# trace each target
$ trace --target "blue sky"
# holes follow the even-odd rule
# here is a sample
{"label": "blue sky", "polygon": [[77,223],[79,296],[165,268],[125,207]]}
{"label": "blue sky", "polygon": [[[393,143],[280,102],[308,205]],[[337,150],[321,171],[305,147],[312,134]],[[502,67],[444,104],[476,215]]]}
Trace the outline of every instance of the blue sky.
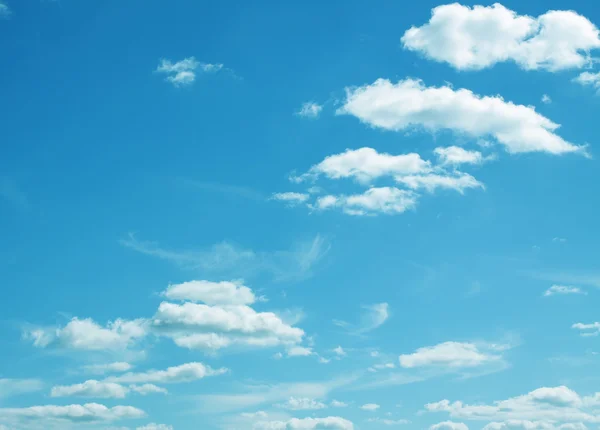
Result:
{"label": "blue sky", "polygon": [[379,1],[200,2],[0,0],[0,113],[2,117],[0,163],[0,429],[169,430],[242,429],[594,429],[600,425],[598,289],[600,285],[597,215],[600,204],[596,122],[600,106],[600,8],[590,1],[506,1],[501,4]]}

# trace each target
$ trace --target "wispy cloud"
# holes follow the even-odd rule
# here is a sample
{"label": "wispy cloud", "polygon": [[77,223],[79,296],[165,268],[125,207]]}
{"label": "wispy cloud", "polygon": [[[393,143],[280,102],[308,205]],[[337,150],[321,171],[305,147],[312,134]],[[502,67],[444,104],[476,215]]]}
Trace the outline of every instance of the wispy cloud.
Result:
{"label": "wispy cloud", "polygon": [[208,273],[226,275],[233,277],[249,277],[267,273],[278,281],[303,279],[311,276],[315,267],[327,254],[331,247],[330,241],[318,234],[311,240],[300,242],[288,250],[270,251],[263,251],[257,252],[226,241],[215,244],[207,248],[195,250],[172,250],[163,248],[156,242],[138,240],[135,235],[130,233],[127,238],[119,241],[121,245],[138,252],[171,262],[185,269],[194,270],[201,270]]}
{"label": "wispy cloud", "polygon": [[362,312],[359,321],[356,323],[352,323],[340,320],[334,320],[333,323],[339,327],[346,329],[351,334],[358,335],[362,335],[371,331],[377,328],[387,321],[389,317],[389,307],[387,303],[377,303],[379,304],[365,305],[362,306]]}
{"label": "wispy cloud", "polygon": [[224,68],[223,64],[214,64],[198,62],[194,57],[189,57],[174,63],[168,59],[161,59],[160,63],[155,72],[166,74],[167,75],[166,80],[175,86],[178,87],[191,85],[196,80],[196,74],[198,70],[204,73],[214,73],[218,72]]}
{"label": "wispy cloud", "polygon": [[4,2],[0,1],[0,19],[9,18],[12,13],[9,7]]}
{"label": "wispy cloud", "polygon": [[301,107],[296,113],[296,115],[305,118],[315,119],[319,116],[324,106],[318,104],[314,102],[305,102]]}

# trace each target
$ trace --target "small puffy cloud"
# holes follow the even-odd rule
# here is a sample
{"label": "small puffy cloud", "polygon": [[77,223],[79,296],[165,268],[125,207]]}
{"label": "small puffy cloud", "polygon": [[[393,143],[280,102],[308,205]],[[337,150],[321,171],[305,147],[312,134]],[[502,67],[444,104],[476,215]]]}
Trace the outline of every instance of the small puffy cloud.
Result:
{"label": "small puffy cloud", "polygon": [[51,389],[51,397],[76,397],[99,398],[124,398],[127,394],[129,389],[119,384],[111,382],[106,382],[94,380],[88,380],[83,383],[66,386],[56,386]]}
{"label": "small puffy cloud", "polygon": [[598,336],[600,333],[600,322],[595,322],[593,323],[576,323],[572,325],[572,328],[580,331],[580,335],[585,337],[594,336]]}
{"label": "small puffy cloud", "polygon": [[293,346],[287,349],[287,356],[290,357],[301,357],[310,356],[314,354],[314,351],[309,347],[297,346]]}
{"label": "small puffy cloud", "polygon": [[151,394],[166,394],[169,392],[165,388],[159,387],[153,384],[143,384],[141,385],[133,385],[129,386],[129,389],[143,396]]}
{"label": "small puffy cloud", "polygon": [[354,426],[352,422],[340,417],[313,418],[308,417],[300,419],[298,418],[293,418],[287,421],[260,421],[256,423],[254,427],[256,429],[269,430],[324,430],[354,430]]}
{"label": "small puffy cloud", "polygon": [[223,64],[216,64],[200,63],[193,57],[189,57],[174,63],[167,59],[162,59],[155,72],[166,74],[167,75],[166,80],[177,87],[192,85],[191,84],[195,81],[197,69],[205,73],[214,73],[223,69]]}
{"label": "small puffy cloud", "polygon": [[140,427],[137,427],[136,430],[174,430],[174,427],[170,425],[160,424],[151,423]]}
{"label": "small puffy cloud", "polygon": [[429,430],[469,430],[468,426],[466,424],[458,422],[446,421],[445,422],[441,422],[433,425],[429,427]]}
{"label": "small puffy cloud", "polygon": [[465,150],[464,148],[456,146],[451,146],[447,147],[441,147],[435,148],[434,152],[442,165],[478,164],[481,164],[485,159],[480,151]]}
{"label": "small puffy cloud", "polygon": [[33,392],[40,391],[43,387],[43,382],[37,379],[18,379],[0,378],[0,399]]}
{"label": "small puffy cloud", "polygon": [[135,407],[127,406],[115,406],[110,408],[104,405],[95,403],[89,403],[83,405],[75,404],[60,406],[53,405],[35,406],[23,408],[4,408],[0,409],[0,418],[33,422],[37,421],[42,422],[62,421],[74,423],[89,422],[107,422],[125,419],[130,419],[141,418],[145,416],[145,412]]}
{"label": "small puffy cloud", "polygon": [[[597,408],[600,403],[600,393],[596,393],[590,396],[582,396],[565,386],[556,387],[542,387],[523,395],[487,404],[468,405],[460,401],[452,402],[445,400],[425,405],[426,411],[439,413],[444,412],[449,414],[451,418],[480,421],[494,421],[487,430],[515,428],[534,429],[558,429],[581,428],[578,423],[597,423],[600,417],[597,413]],[[528,426],[523,427],[524,422],[545,422],[553,425],[547,427]],[[518,426],[509,427],[514,424]]]}
{"label": "small puffy cloud", "polygon": [[314,102],[306,102],[302,104],[302,105],[299,111],[296,112],[296,116],[297,115],[304,118],[313,118],[311,119],[317,118],[320,114],[324,106],[318,104]]}
{"label": "small puffy cloud", "polygon": [[339,208],[345,213],[349,215],[359,216],[385,214],[389,215],[402,213],[408,210],[416,208],[418,195],[409,190],[404,190],[393,187],[373,187],[361,194],[345,195],[327,195],[318,198],[313,206],[316,210],[327,210],[335,208]]}
{"label": "small puffy cloud", "polygon": [[114,362],[112,363],[100,364],[96,364],[83,366],[83,370],[88,373],[96,374],[115,373],[125,372],[130,370],[134,367],[132,365],[126,362]]}
{"label": "small puffy cloud", "polygon": [[547,104],[551,104],[552,102],[552,100],[550,96],[546,94],[543,94],[541,99],[542,103]]}
{"label": "small puffy cloud", "polygon": [[562,295],[573,294],[588,294],[579,287],[559,285],[553,285],[543,293],[544,296]]}
{"label": "small puffy cloud", "polygon": [[310,197],[310,195],[305,193],[291,192],[284,192],[280,193],[274,193],[270,199],[280,201],[285,203],[289,206],[293,207],[306,202]]}
{"label": "small puffy cloud", "polygon": [[227,372],[226,368],[213,369],[209,366],[196,362],[192,362],[181,365],[170,367],[165,370],[152,370],[145,372],[131,372],[116,376],[112,376],[106,380],[110,382],[139,384],[150,383],[160,383],[165,384],[190,382],[202,379],[208,377],[221,375]]}
{"label": "small puffy cloud", "polygon": [[314,399],[310,398],[306,398],[290,397],[285,403],[277,405],[281,408],[295,411],[300,410],[314,410],[323,409],[327,407],[325,404]]}
{"label": "small puffy cloud", "polygon": [[590,50],[600,48],[600,40],[598,28],[586,18],[572,11],[563,11],[551,10],[537,17],[520,15],[498,3],[488,6],[464,6],[458,3],[453,3],[434,8],[429,22],[419,27],[412,27],[402,36],[402,43],[406,49],[420,53],[430,59],[440,62],[444,62],[459,70],[480,70],[501,62],[512,61],[525,70],[533,70],[542,69],[554,72],[560,70],[585,67],[591,63]]}
{"label": "small puffy cloud", "polygon": [[435,87],[428,87],[420,80],[408,79],[402,80],[394,84],[386,79],[379,79],[372,84],[346,89],[346,99],[342,107],[338,109],[337,114],[351,115],[371,126],[387,130],[398,131],[420,129],[432,132],[449,130],[461,135],[469,136],[476,140],[493,139],[511,153],[534,152],[545,152],[553,154],[562,154],[572,152],[585,153],[585,148],[571,143],[563,139],[555,133],[559,125],[540,114],[532,107],[511,103],[498,96],[480,96],[467,89],[456,90],[449,86]]}
{"label": "small puffy cloud", "polygon": [[346,403],[341,401],[333,400],[330,402],[330,406],[332,407],[339,408],[347,407],[349,405]]}
{"label": "small puffy cloud", "polygon": [[65,327],[49,328],[41,328],[28,330],[23,333],[24,338],[32,341],[34,346],[42,348],[53,346],[82,350],[115,350],[124,349],[147,335],[147,325],[145,319],[127,320],[119,319],[108,323],[106,327],[102,327],[91,319],[81,319],[74,317]]}
{"label": "small puffy cloud", "polygon": [[333,351],[336,355],[340,357],[344,356],[348,355],[347,354],[344,349],[340,346],[339,346],[335,348],[334,347]]}
{"label": "small puffy cloud", "polygon": [[379,409],[380,409],[380,405],[372,403],[368,403],[370,404],[365,404],[360,407],[360,409],[367,411],[375,411]]}
{"label": "small puffy cloud", "polygon": [[171,285],[163,292],[163,296],[171,300],[202,302],[208,305],[247,305],[255,303],[256,299],[251,289],[238,282],[226,281],[214,282],[203,280],[185,282],[180,284]]}
{"label": "small puffy cloud", "polygon": [[500,360],[501,356],[493,354],[480,348],[476,344],[455,342],[445,342],[434,346],[418,348],[414,353],[408,354],[400,355],[399,360],[401,367],[409,368],[439,366],[452,368],[475,367],[494,361]]}
{"label": "small puffy cloud", "polygon": [[589,86],[599,91],[600,91],[600,72],[595,73],[589,72],[584,72],[574,78],[574,82],[578,83],[584,86]]}

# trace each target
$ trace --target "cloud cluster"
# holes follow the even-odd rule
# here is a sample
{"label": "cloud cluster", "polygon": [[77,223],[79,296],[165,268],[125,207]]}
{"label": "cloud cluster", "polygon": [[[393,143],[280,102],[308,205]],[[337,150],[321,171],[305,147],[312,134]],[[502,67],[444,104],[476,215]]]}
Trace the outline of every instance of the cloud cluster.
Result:
{"label": "cloud cluster", "polygon": [[341,430],[353,430],[354,426],[352,422],[340,417],[334,417],[316,418],[309,417],[300,419],[296,417],[286,421],[260,421],[256,423],[254,427],[256,429],[273,430],[316,430],[320,429]]}
{"label": "cloud cluster", "polygon": [[586,18],[572,11],[549,11],[537,17],[520,15],[498,3],[488,6],[465,6],[457,3],[434,7],[430,22],[419,27],[412,27],[404,33],[401,40],[406,49],[420,53],[430,59],[440,62],[444,62],[459,70],[478,70],[490,67],[497,63],[512,61],[525,70],[543,69],[553,72],[560,70],[585,67],[591,63],[590,51],[600,48],[600,35],[597,27]]}
{"label": "cloud cluster", "polygon": [[77,423],[108,422],[123,419],[140,418],[145,416],[145,412],[135,407],[127,406],[120,406],[108,407],[104,405],[95,403],[90,403],[82,405],[76,404],[61,406],[50,405],[21,408],[6,408],[0,409],[0,418],[9,421],[20,421],[25,420],[29,421],[54,422],[59,421]]}
{"label": "cloud cluster", "polygon": [[223,69],[223,64],[218,64],[200,63],[193,57],[189,57],[174,63],[167,59],[162,59],[156,70],[157,73],[167,74],[166,80],[175,86],[178,87],[191,85],[196,80],[196,70],[198,69],[205,73],[214,73]]}
{"label": "cloud cluster", "polygon": [[471,343],[449,342],[445,342],[434,346],[423,347],[410,354],[404,354],[399,357],[400,366],[406,368],[413,368],[435,366],[442,366],[452,368],[476,367],[491,362],[501,360],[501,356],[496,354],[493,349],[485,346],[481,346]]}

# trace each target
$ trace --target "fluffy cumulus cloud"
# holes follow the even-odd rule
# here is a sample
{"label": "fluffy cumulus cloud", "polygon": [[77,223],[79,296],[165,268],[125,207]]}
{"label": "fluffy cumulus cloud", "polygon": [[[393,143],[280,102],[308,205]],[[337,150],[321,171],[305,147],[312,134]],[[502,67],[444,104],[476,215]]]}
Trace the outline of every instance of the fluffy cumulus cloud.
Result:
{"label": "fluffy cumulus cloud", "polygon": [[318,418],[295,418],[285,421],[258,421],[253,428],[267,430],[326,430],[353,430],[354,426],[352,422],[340,417],[335,417]]}
{"label": "fluffy cumulus cloud", "polygon": [[175,86],[178,87],[190,85],[195,81],[197,69],[205,73],[214,73],[223,69],[223,64],[212,64],[199,62],[193,57],[189,57],[174,63],[167,59],[162,59],[156,70],[159,73],[166,74],[166,80]]}
{"label": "fluffy cumulus cloud", "polygon": [[521,15],[497,3],[490,6],[464,6],[458,3],[452,3],[434,8],[429,22],[419,27],[411,27],[402,37],[402,42],[405,48],[422,54],[429,59],[450,64],[454,68],[462,70],[477,70],[487,68],[501,62],[512,61],[522,68],[528,70],[542,69],[552,71],[584,67],[591,63],[590,50],[600,48],[600,40],[598,28],[585,17],[571,11],[549,11],[537,17]]}
{"label": "fluffy cumulus cloud", "polygon": [[494,361],[501,360],[501,356],[495,354],[491,352],[486,348],[471,343],[449,342],[445,342],[434,346],[423,347],[410,354],[400,355],[399,360],[401,366],[405,368],[412,368],[437,366],[455,368],[476,367]]}
{"label": "fluffy cumulus cloud", "polygon": [[360,409],[367,411],[378,411],[376,410],[380,409],[380,405],[372,403],[368,403],[370,404],[365,404],[360,407]]}
{"label": "fluffy cumulus cloud", "polygon": [[429,430],[469,430],[468,426],[466,424],[459,422],[445,421],[433,425],[429,427]]}
{"label": "fluffy cumulus cloud", "polygon": [[350,195],[327,195],[319,197],[311,207],[316,210],[327,210],[335,208],[340,208],[345,214],[357,216],[384,214],[399,214],[416,207],[418,197],[413,191],[399,189],[395,187],[372,187],[363,193]]}
{"label": "fluffy cumulus cloud", "polygon": [[458,146],[452,146],[448,147],[441,147],[435,148],[434,152],[438,158],[441,164],[446,165],[475,164],[481,164],[485,159],[481,152],[477,151],[467,150]]}
{"label": "fluffy cumulus cloud", "polygon": [[70,320],[68,324],[63,327],[49,328],[38,328],[24,331],[24,337],[32,341],[34,346],[42,348],[49,346],[54,346],[82,350],[115,350],[124,349],[130,346],[136,341],[147,335],[147,325],[145,319],[128,320],[118,319],[109,323],[104,327],[88,318],[82,319],[75,317]]}
{"label": "fluffy cumulus cloud", "polygon": [[169,286],[163,294],[166,299],[184,301],[203,302],[209,305],[249,305],[255,302],[256,298],[251,289],[238,282],[220,281],[222,282],[214,282],[203,280],[197,280]]}
{"label": "fluffy cumulus cloud", "polygon": [[124,398],[127,394],[129,390],[125,387],[119,384],[111,382],[106,382],[94,380],[88,380],[83,383],[66,386],[56,386],[51,389],[51,397],[77,397],[100,398]]}
{"label": "fluffy cumulus cloud", "polygon": [[[553,429],[582,428],[580,423],[596,423],[600,421],[600,415],[598,415],[598,406],[600,406],[600,392],[589,396],[582,396],[565,386],[540,388],[523,395],[496,402],[488,405],[484,404],[469,405],[459,401],[452,402],[445,400],[425,405],[425,409],[430,412],[441,412],[448,413],[450,417],[455,419],[493,422],[487,430],[510,428],[539,429]],[[544,423],[550,427],[528,427],[522,425],[529,422]],[[513,426],[517,423],[522,427]]]}
{"label": "fluffy cumulus cloud", "polygon": [[224,368],[214,369],[209,366],[196,362],[192,362],[181,365],[170,367],[164,370],[152,370],[145,372],[131,372],[116,376],[113,376],[107,379],[108,382],[141,384],[150,383],[158,383],[165,384],[190,382],[202,379],[208,377],[221,375],[229,371]]}
{"label": "fluffy cumulus cloud", "polygon": [[343,106],[338,110],[338,114],[352,115],[371,126],[383,129],[397,131],[418,128],[433,132],[447,130],[476,139],[492,138],[510,153],[535,152],[545,152],[553,154],[561,154],[571,152],[584,152],[584,148],[566,141],[555,133],[559,125],[540,114],[532,107],[507,102],[501,96],[480,96],[467,89],[456,90],[449,86],[429,87],[419,80],[409,79],[402,80],[394,84],[386,79],[379,79],[372,84],[347,89],[347,95]]}
{"label": "fluffy cumulus cloud", "polygon": [[580,331],[580,335],[584,337],[594,336],[598,336],[600,333],[600,322],[594,322],[592,323],[576,323],[572,325],[572,328]]}
{"label": "fluffy cumulus cloud", "polygon": [[317,118],[320,114],[324,106],[318,104],[314,102],[307,102],[303,103],[300,109],[296,114],[301,117],[308,118]]}
{"label": "fluffy cumulus cloud", "polygon": [[84,405],[75,404],[60,406],[53,405],[35,406],[23,408],[8,408],[0,409],[0,419],[13,422],[21,422],[26,420],[28,422],[45,422],[52,423],[58,421],[76,423],[108,422],[123,419],[127,419],[140,418],[145,416],[145,412],[135,407],[127,406],[120,406],[108,407],[104,405],[95,403],[82,404]]}

